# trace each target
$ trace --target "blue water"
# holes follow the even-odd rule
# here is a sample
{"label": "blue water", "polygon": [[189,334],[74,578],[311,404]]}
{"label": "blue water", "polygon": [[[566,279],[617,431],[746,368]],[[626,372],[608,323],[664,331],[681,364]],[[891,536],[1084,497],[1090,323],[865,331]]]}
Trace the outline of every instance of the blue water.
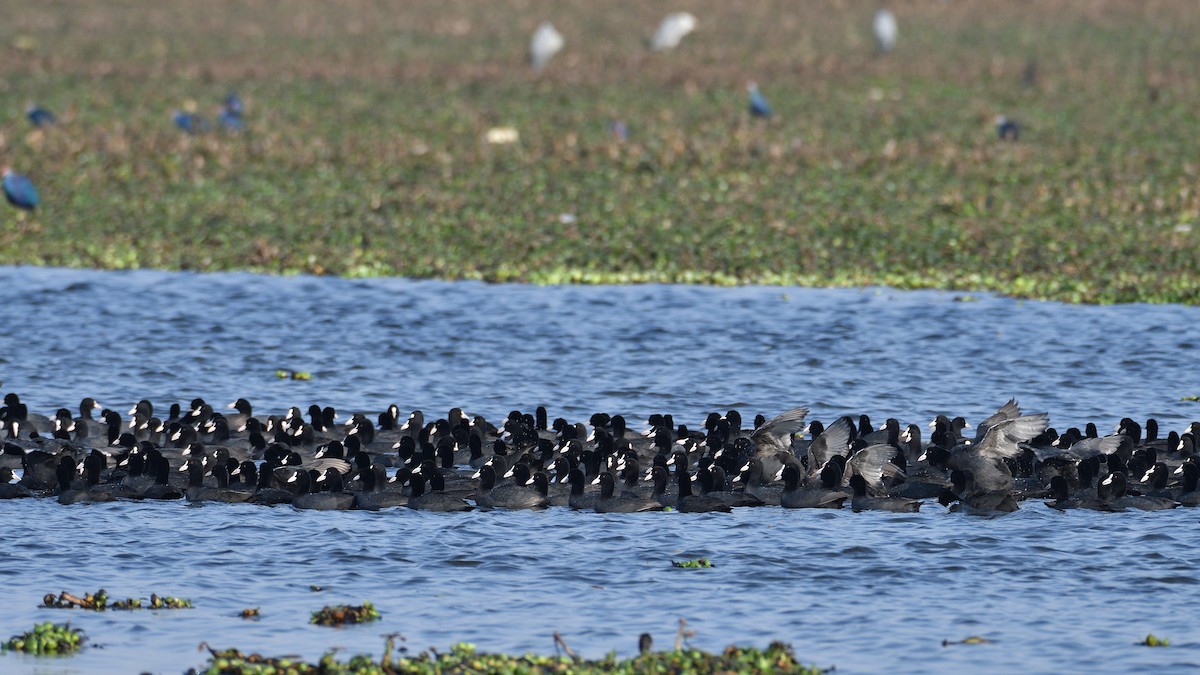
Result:
{"label": "blue water", "polygon": [[[651,631],[659,648],[671,646],[678,618],[686,618],[700,648],[785,639],[806,662],[850,672],[1118,672],[1194,670],[1200,659],[1192,618],[1198,512],[1057,513],[1034,501],[1002,519],[967,518],[930,503],[912,515],[748,509],[728,515],[657,514],[603,515],[576,512],[428,514],[407,511],[319,513],[240,505],[116,504],[63,507],[51,500],[0,501],[0,580],[7,591],[0,638],[28,629],[35,621],[72,619],[96,646],[66,660],[0,655],[0,672],[179,672],[204,662],[198,643],[312,657],[334,646],[379,655],[386,633],[401,633],[412,651],[468,640],[487,650],[551,652],[554,630],[585,656],[635,652],[638,633]],[[1104,432],[1125,416],[1158,419],[1165,434],[1200,416],[1200,407],[1179,398],[1200,393],[1194,370],[1200,309],[1172,306],[1084,307],[928,292],[653,286],[550,288],[438,282],[0,268],[0,380],[38,413],[76,405],[86,395],[122,413],[143,397],[162,407],[198,396],[218,405],[246,396],[261,414],[313,403],[376,413],[391,403],[439,416],[454,405],[494,419],[539,405],[574,422],[602,410],[640,420],[657,411],[698,427],[707,412],[737,407],[748,419],[807,403],[816,419],[863,412],[922,424],[942,412],[977,421],[1014,395],[1027,411],[1047,410],[1059,430],[1094,420]],[[114,597],[166,594],[192,598],[193,610],[96,614],[36,608],[44,593],[101,588]],[[308,614],[326,603],[375,601],[385,619],[345,630],[308,626]],[[669,561],[705,555],[718,565],[710,570],[676,570]],[[1168,650],[1133,646],[1149,632],[1172,639]],[[312,381],[278,380],[279,368],[311,371]],[[974,634],[994,640],[993,644],[941,646]],[[261,607],[261,621],[245,621],[235,615],[245,607]]]}

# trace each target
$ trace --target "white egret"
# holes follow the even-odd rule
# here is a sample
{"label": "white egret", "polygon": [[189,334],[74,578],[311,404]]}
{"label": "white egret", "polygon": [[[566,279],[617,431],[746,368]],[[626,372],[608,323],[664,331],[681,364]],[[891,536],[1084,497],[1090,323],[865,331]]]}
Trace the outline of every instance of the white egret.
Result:
{"label": "white egret", "polygon": [[665,51],[677,47],[682,39],[696,29],[697,19],[689,12],[676,12],[668,15],[663,19],[651,41],[651,50],[656,51]]}
{"label": "white egret", "polygon": [[564,38],[549,21],[543,21],[535,31],[530,44],[530,62],[535,71],[541,71],[552,57],[562,49],[565,43]]}
{"label": "white egret", "polygon": [[884,54],[891,52],[895,45],[898,33],[897,21],[894,14],[886,9],[879,9],[875,14],[873,20],[873,31],[879,53]]}

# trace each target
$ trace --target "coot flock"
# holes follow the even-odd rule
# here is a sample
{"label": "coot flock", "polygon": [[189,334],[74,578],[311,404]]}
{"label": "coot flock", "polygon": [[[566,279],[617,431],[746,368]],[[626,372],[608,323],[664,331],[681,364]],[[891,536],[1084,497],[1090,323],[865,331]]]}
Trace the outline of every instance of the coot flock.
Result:
{"label": "coot flock", "polygon": [[1056,432],[1046,413],[1025,413],[1013,399],[973,427],[963,418],[940,415],[926,425],[890,419],[877,429],[866,414],[811,421],[804,405],[746,425],[738,411],[713,412],[693,428],[666,414],[651,415],[636,431],[621,414],[595,413],[586,421],[550,420],[543,406],[531,414],[515,410],[495,423],[455,408],[436,418],[417,410],[404,416],[395,404],[375,416],[358,412],[344,417],[331,407],[291,408],[281,414],[257,415],[245,398],[218,410],[199,398],[159,414],[148,400],[142,400],[124,416],[86,397],[75,412],[64,407],[49,416],[32,413],[17,393],[8,393],[0,410],[4,439],[0,462],[0,498],[51,497],[64,504],[126,500],[188,500],[194,502],[241,502],[320,510],[409,508],[436,512],[560,507],[606,513],[654,511],[725,512],[744,507],[827,508],[913,512],[927,504],[979,515],[1016,511],[1024,500],[1035,499],[1055,509],[1154,510],[1200,505],[1200,466],[1195,453],[1200,421],[1160,438],[1156,420],[1122,419],[1112,434],[1101,436],[1095,424]]}

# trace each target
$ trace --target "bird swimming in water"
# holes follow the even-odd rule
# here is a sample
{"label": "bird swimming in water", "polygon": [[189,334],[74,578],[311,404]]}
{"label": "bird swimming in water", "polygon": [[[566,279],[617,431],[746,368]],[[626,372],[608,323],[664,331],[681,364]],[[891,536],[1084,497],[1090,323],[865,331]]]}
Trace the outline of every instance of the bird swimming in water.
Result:
{"label": "bird swimming in water", "polygon": [[4,194],[10,204],[20,209],[32,211],[40,204],[40,197],[36,188],[27,176],[14,172],[9,166],[3,170],[3,177],[2,181]]}
{"label": "bird swimming in water", "polygon": [[874,14],[872,26],[878,53],[883,54],[889,53],[894,49],[898,33],[897,21],[894,14],[887,9],[881,8]]}
{"label": "bird swimming in water", "polygon": [[1008,118],[1004,115],[998,115],[995,121],[998,137],[1002,140],[1014,141],[1019,140],[1020,128],[1017,122]]}
{"label": "bird swimming in water", "polygon": [[666,51],[677,47],[684,37],[696,29],[697,21],[695,16],[688,12],[675,12],[666,16],[660,24],[655,34],[651,40],[650,47],[652,51]]}
{"label": "bird swimming in water", "polygon": [[43,127],[53,125],[58,121],[55,115],[48,110],[36,104],[32,103],[26,107],[26,115],[31,124],[35,127]]}
{"label": "bird swimming in water", "polygon": [[530,44],[530,60],[532,68],[536,71],[541,71],[554,55],[562,49],[565,43],[564,38],[549,21],[544,21],[537,27]]}
{"label": "bird swimming in water", "polygon": [[755,117],[768,118],[772,117],[773,111],[760,91],[756,83],[752,82],[747,86],[748,96],[748,108],[751,115]]}

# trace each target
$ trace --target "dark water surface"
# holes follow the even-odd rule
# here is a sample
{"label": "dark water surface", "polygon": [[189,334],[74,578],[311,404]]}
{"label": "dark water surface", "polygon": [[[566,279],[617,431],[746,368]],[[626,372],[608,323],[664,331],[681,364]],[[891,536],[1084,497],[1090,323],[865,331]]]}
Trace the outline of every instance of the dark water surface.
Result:
{"label": "dark water surface", "polygon": [[[240,505],[109,504],[63,507],[50,500],[0,502],[0,582],[6,591],[0,638],[26,630],[36,621],[72,619],[98,647],[61,661],[0,655],[0,672],[180,672],[203,661],[197,643],[314,657],[332,646],[380,654],[385,633],[401,632],[414,651],[467,639],[488,650],[550,652],[554,630],[585,656],[635,652],[637,635],[649,630],[665,648],[681,616],[697,631],[697,647],[789,640],[804,660],[848,672],[1162,672],[1200,667],[1195,621],[1199,511],[1059,514],[1035,502],[998,519],[967,518],[930,503],[918,515],[742,509],[731,515],[543,513],[316,513]],[[392,403],[440,416],[453,405],[494,418],[541,404],[574,422],[600,410],[642,420],[651,412],[672,412],[677,422],[699,425],[709,410],[773,414],[803,403],[822,421],[848,412],[923,424],[942,411],[977,421],[1014,395],[1027,411],[1047,410],[1059,430],[1094,420],[1105,432],[1124,416],[1158,418],[1164,433],[1200,416],[1200,407],[1179,397],[1199,394],[1200,309],[1172,306],[1083,307],[927,292],[654,286],[549,288],[462,283],[0,268],[0,380],[39,413],[76,405],[86,395],[122,413],[141,397],[163,406],[200,396],[220,405],[244,395],[264,414],[311,403],[375,412]],[[118,597],[166,593],[193,599],[193,610],[99,614],[36,609],[44,593],[101,588]],[[326,603],[376,602],[383,622],[337,630],[306,625],[308,614]],[[669,561],[704,555],[718,564],[710,570],[672,570]],[[1173,640],[1168,650],[1132,646],[1150,632]],[[993,645],[941,647],[942,639],[988,636]],[[311,371],[311,382],[277,380],[277,368]],[[262,607],[260,622],[235,617],[245,607]]]}

